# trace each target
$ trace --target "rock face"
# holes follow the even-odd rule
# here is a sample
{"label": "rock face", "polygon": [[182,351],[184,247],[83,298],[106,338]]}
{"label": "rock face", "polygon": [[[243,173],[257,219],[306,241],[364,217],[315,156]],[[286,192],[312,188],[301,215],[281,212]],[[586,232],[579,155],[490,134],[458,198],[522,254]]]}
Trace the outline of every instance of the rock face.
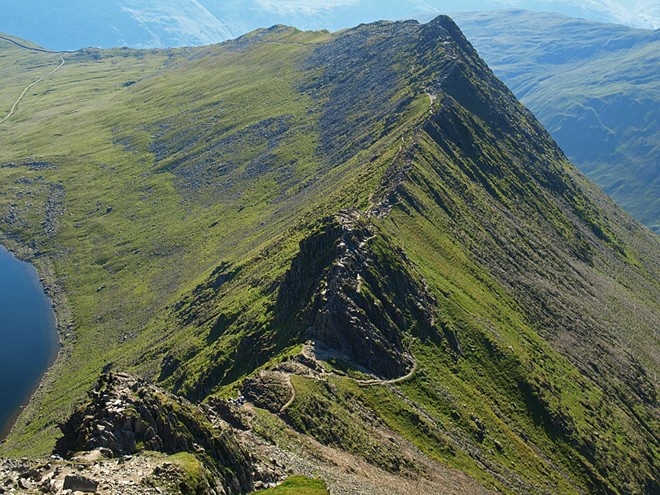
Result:
{"label": "rock face", "polygon": [[294,259],[278,293],[278,316],[301,330],[305,339],[312,339],[334,352],[337,357],[384,377],[391,378],[405,374],[412,367],[412,359],[407,351],[406,341],[411,335],[429,332],[433,324],[432,299],[421,283],[414,279],[404,254],[392,246],[356,212],[342,213],[325,225],[320,232],[301,242],[299,255]]}
{"label": "rock face", "polygon": [[256,406],[274,413],[280,412],[291,396],[291,386],[285,374],[276,372],[269,372],[263,371],[256,376],[246,379],[243,384],[241,390],[247,400],[251,401]]}
{"label": "rock face", "polygon": [[250,457],[233,439],[229,431],[220,431],[214,428],[199,408],[184,399],[173,396],[143,381],[125,374],[108,373],[101,376],[94,390],[90,392],[91,402],[78,410],[60,427],[64,435],[56,444],[56,453],[68,457],[79,451],[89,451],[95,449],[105,449],[114,456],[130,455],[142,450],[149,450],[173,454],[183,452],[194,453],[220,482],[227,493],[238,493],[249,491],[253,484]]}

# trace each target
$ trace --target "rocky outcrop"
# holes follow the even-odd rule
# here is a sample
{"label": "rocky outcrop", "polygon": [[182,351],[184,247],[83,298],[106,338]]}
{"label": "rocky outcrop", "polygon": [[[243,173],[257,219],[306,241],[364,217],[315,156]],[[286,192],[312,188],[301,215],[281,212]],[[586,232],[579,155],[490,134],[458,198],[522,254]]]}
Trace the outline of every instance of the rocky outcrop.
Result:
{"label": "rocky outcrop", "polygon": [[100,495],[159,495],[165,493],[173,495],[226,495],[227,493],[221,485],[216,485],[213,475],[193,458],[191,454],[172,456],[152,454],[129,456],[113,459],[104,458],[102,451],[97,450],[78,454],[69,461],[53,456],[49,459],[31,460],[24,459],[20,460],[0,459],[0,494],[43,495],[80,495],[86,493]]}
{"label": "rocky outcrop", "polygon": [[68,490],[82,492],[89,492],[94,493],[97,491],[99,484],[97,481],[78,475],[68,475],[64,478],[63,489]]}
{"label": "rocky outcrop", "polygon": [[351,211],[342,213],[330,221],[316,234],[301,242],[299,253],[292,263],[279,290],[277,304],[277,316],[281,323],[299,330],[303,338],[319,342],[339,359],[382,377],[391,378],[403,375],[412,367],[412,359],[407,351],[407,341],[412,335],[429,333],[433,326],[432,298],[421,283],[412,275],[411,265],[401,250],[395,247],[365,219],[360,217],[359,212]]}
{"label": "rocky outcrop", "polygon": [[110,456],[130,455],[145,450],[174,454],[183,452],[192,453],[200,460],[227,493],[241,493],[252,489],[253,481],[250,455],[234,440],[229,429],[223,430],[211,424],[201,409],[186,400],[169,394],[155,386],[129,375],[109,372],[101,376],[94,390],[90,392],[91,402],[79,409],[60,427],[64,435],[56,444],[56,453],[68,458],[76,452],[102,449]]}
{"label": "rocky outcrop", "polygon": [[292,395],[292,388],[290,380],[287,374],[275,371],[263,371],[255,376],[247,379],[242,383],[241,391],[245,398],[250,401],[256,406],[274,413],[280,412]]}

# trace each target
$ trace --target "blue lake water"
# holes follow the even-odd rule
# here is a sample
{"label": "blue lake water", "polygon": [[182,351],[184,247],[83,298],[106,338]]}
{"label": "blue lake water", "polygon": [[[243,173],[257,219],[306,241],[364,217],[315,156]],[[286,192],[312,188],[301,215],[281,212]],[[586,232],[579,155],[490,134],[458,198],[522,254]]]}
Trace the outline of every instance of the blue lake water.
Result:
{"label": "blue lake water", "polygon": [[33,266],[19,260],[0,246],[0,438],[4,437],[12,421],[35,389],[44,373],[56,357],[58,343],[55,320],[48,297],[44,293],[36,272]]}

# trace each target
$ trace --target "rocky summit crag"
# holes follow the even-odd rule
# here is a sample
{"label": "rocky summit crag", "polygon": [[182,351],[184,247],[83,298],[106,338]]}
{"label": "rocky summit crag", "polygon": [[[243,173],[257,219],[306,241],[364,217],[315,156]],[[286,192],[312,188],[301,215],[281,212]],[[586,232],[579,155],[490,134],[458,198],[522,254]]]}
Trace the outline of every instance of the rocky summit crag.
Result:
{"label": "rocky summit crag", "polygon": [[[159,487],[153,476],[166,471],[175,493],[245,493],[292,476],[275,494],[311,483],[337,494],[533,493],[653,494],[660,489],[657,392],[660,251],[657,237],[622,211],[570,164],[545,130],[492,73],[449,17],[440,17],[427,24],[379,22],[332,34],[275,26],[220,45],[163,51],[87,50],[65,55],[63,68],[38,83],[0,130],[0,169],[0,230],[3,242],[33,260],[56,295],[62,342],[60,357],[1,448],[5,457],[60,455],[66,470],[75,457],[87,460],[81,476],[132,466],[135,483]],[[0,99],[5,108],[59,56],[2,43],[0,63],[6,81]]]}

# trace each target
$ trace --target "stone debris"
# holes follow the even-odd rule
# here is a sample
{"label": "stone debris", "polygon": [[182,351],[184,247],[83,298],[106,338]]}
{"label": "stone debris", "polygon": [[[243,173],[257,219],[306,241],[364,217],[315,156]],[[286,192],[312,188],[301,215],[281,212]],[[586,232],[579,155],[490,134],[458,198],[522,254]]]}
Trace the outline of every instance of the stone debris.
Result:
{"label": "stone debris", "polygon": [[98,482],[82,476],[78,475],[69,475],[65,477],[63,487],[64,491],[68,489],[74,491],[85,492],[89,492],[93,493],[97,491],[99,483]]}
{"label": "stone debris", "polygon": [[254,484],[252,458],[235,440],[229,428],[218,428],[210,421],[204,409],[142,380],[127,374],[109,372],[102,374],[94,390],[90,392],[90,402],[79,409],[60,427],[64,435],[57,441],[55,453],[66,459],[74,460],[79,452],[95,452],[96,457],[116,458],[124,462],[131,457],[146,450],[171,455],[181,453],[193,454],[213,480],[213,488],[230,494],[250,492]]}
{"label": "stone debris", "polygon": [[56,495],[79,495],[93,493],[100,495],[155,495],[165,493],[172,493],[172,487],[176,487],[185,481],[185,471],[171,462],[167,461],[167,456],[150,453],[138,456],[128,456],[117,459],[106,459],[102,452],[96,451],[81,453],[71,460],[55,459],[36,461],[0,459],[0,494],[13,495],[51,494]]}
{"label": "stone debris", "polygon": [[[441,486],[450,495],[481,495],[487,492],[461,473],[431,462],[411,445],[391,432],[385,432],[412,461],[417,470],[406,470],[401,476],[383,471],[348,453],[324,446],[313,440],[290,430],[287,434],[287,448],[278,447],[271,439],[261,438],[250,427],[256,420],[254,405],[245,393],[232,400],[216,399],[204,405],[194,405],[133,377],[119,373],[106,373],[91,394],[91,403],[73,415],[77,419],[64,428],[67,447],[76,449],[57,452],[47,458],[36,460],[0,459],[0,495],[176,495],[194,493],[198,495],[237,495],[276,486],[292,474],[323,478],[334,495],[351,495],[362,493],[373,495],[435,495]],[[239,452],[250,452],[246,459],[250,486],[239,486],[228,477],[222,482],[209,460],[217,461],[222,454],[205,435],[207,426],[217,435],[234,438],[226,446]],[[137,448],[145,439],[141,435],[151,426],[162,441],[161,446],[186,445],[163,433],[167,418],[176,420],[182,430],[195,430],[190,420],[193,413],[199,428],[190,439],[189,451],[175,450],[158,452]],[[280,365],[292,371],[301,367],[320,377],[320,371],[305,367],[298,359],[315,364],[310,357],[303,355]],[[267,381],[283,377],[285,372],[273,370],[262,377]],[[134,437],[138,440],[132,449],[122,451],[119,447],[134,444],[120,440]],[[146,410],[156,415],[153,423],[143,418]],[[89,447],[91,439],[106,444]],[[191,472],[202,473],[192,481]],[[233,469],[225,467],[224,474]]]}

